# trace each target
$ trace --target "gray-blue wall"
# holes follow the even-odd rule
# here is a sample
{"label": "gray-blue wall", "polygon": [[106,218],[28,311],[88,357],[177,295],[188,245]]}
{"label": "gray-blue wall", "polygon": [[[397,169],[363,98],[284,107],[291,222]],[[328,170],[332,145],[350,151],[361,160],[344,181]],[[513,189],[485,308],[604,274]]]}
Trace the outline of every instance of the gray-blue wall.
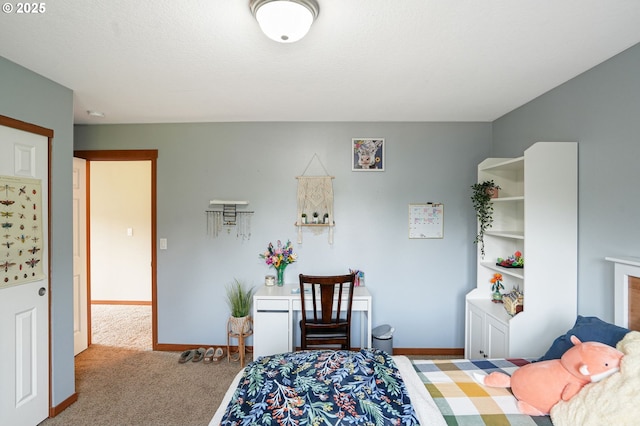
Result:
{"label": "gray-blue wall", "polygon": [[75,391],[73,348],[72,283],[72,194],[71,180],[73,143],[73,95],[72,91],[43,77],[0,57],[0,114],[19,120],[54,130],[53,149],[51,157],[51,241],[51,283],[50,296],[52,300],[51,310],[52,380],[52,400],[54,406],[62,402]]}
{"label": "gray-blue wall", "polygon": [[[568,140],[579,142],[579,177],[578,312],[583,315],[594,315],[613,322],[613,264],[604,260],[605,256],[627,256],[640,257],[640,67],[640,44],[624,52],[493,122],[494,144],[492,153],[507,156],[517,155],[534,142],[541,140],[559,141]],[[562,262],[562,253],[555,253],[550,241],[549,262]]]}
{"label": "gray-blue wall", "polygon": [[[490,123],[212,123],[196,124],[98,125],[75,127],[75,149],[158,149],[158,238],[168,238],[168,250],[158,252],[158,343],[226,343],[225,329],[228,312],[223,288],[237,278],[253,285],[263,285],[265,273],[273,273],[258,256],[271,241],[292,239],[300,260],[286,269],[287,280],[294,283],[298,274],[346,273],[350,267],[365,271],[366,284],[373,295],[373,324],[389,323],[396,327],[394,346],[405,348],[459,348],[463,346],[464,294],[473,287],[475,271],[474,216],[469,197],[471,184],[476,180],[476,164],[489,154],[491,141]],[[296,243],[296,176],[300,175],[316,153],[329,174],[335,176],[335,244],[329,246],[327,231],[318,236],[306,229],[301,246]],[[211,199],[249,200],[248,209],[254,211],[250,241],[237,240],[234,233],[213,239],[207,237],[204,211]],[[444,239],[408,239],[408,203],[442,202],[445,206]],[[385,137],[385,172],[351,172],[351,139],[355,137]],[[325,172],[314,162],[315,171]]]}

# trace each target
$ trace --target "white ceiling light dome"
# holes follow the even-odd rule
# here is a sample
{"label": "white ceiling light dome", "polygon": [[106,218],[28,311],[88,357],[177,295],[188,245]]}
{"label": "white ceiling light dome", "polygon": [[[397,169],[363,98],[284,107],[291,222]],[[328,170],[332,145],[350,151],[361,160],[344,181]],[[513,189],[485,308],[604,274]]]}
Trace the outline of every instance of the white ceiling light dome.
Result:
{"label": "white ceiling light dome", "polygon": [[252,13],[258,22],[263,32],[272,40],[283,43],[290,43],[295,42],[303,38],[308,32],[312,24],[318,15],[319,11],[319,6],[315,0],[250,0],[249,5]]}

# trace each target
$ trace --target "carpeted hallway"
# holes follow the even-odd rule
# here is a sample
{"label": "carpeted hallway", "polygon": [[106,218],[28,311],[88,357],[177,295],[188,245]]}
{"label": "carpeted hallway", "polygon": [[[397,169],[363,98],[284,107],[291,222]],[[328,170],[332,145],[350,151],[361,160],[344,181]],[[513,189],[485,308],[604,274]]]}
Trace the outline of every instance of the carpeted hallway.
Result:
{"label": "carpeted hallway", "polygon": [[151,313],[151,306],[145,305],[115,305],[95,304],[91,306],[92,330],[92,343],[105,346],[116,347],[127,349],[144,350],[152,350]]}

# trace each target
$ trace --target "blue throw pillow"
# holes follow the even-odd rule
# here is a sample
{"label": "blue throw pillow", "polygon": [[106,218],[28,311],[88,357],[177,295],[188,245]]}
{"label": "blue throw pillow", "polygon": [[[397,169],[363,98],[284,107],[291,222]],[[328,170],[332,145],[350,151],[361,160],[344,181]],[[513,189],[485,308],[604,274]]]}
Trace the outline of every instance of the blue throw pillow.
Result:
{"label": "blue throw pillow", "polygon": [[541,361],[555,359],[560,359],[563,354],[574,345],[570,341],[570,336],[575,335],[582,342],[594,341],[603,343],[613,347],[621,340],[630,331],[629,329],[608,323],[596,317],[588,317],[578,316],[573,328],[567,331],[567,333],[555,339],[548,351],[537,361]]}

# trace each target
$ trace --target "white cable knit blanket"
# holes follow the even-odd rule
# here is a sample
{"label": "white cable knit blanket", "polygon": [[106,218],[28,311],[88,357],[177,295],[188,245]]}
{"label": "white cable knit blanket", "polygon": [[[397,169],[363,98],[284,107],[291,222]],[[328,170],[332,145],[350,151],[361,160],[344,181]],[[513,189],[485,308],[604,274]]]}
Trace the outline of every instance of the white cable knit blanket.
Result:
{"label": "white cable knit blanket", "polygon": [[628,426],[640,424],[640,331],[630,331],[617,345],[617,349],[625,354],[621,362],[620,371],[599,382],[586,385],[579,393],[568,401],[561,401],[553,407],[550,414],[555,426],[600,426],[605,425]]}

